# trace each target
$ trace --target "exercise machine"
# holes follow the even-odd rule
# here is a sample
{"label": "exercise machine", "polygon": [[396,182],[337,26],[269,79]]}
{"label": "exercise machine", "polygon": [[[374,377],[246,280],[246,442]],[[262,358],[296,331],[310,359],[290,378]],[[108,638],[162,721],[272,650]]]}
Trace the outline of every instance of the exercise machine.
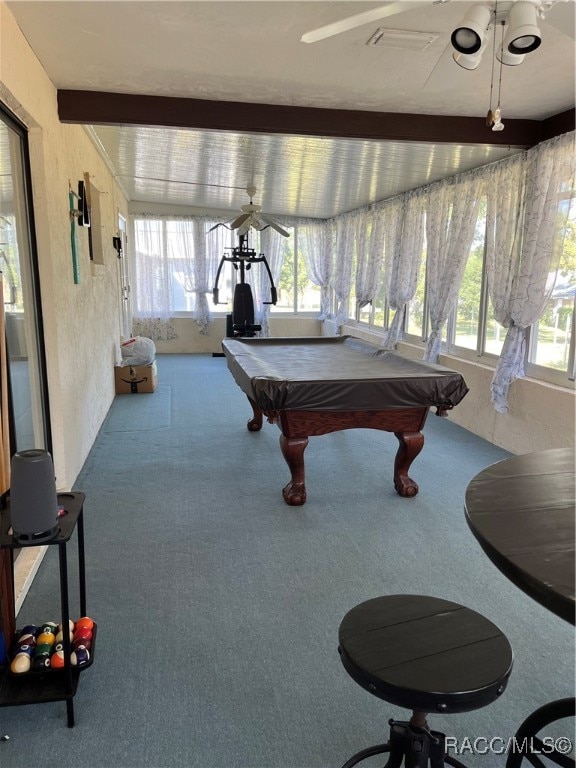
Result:
{"label": "exercise machine", "polygon": [[253,264],[263,264],[267,272],[270,283],[271,300],[262,303],[268,305],[275,305],[277,301],[277,292],[269,265],[264,254],[257,255],[255,250],[248,247],[248,239],[247,234],[240,234],[238,246],[224,249],[232,252],[223,256],[217,271],[213,291],[213,301],[215,305],[228,302],[219,302],[219,290],[218,285],[222,269],[226,263],[230,263],[239,274],[239,279],[235,286],[233,300],[233,308],[226,318],[226,336],[230,338],[237,337],[254,337],[261,329],[261,325],[255,324],[254,304],[251,286],[245,280],[246,272],[251,269]]}

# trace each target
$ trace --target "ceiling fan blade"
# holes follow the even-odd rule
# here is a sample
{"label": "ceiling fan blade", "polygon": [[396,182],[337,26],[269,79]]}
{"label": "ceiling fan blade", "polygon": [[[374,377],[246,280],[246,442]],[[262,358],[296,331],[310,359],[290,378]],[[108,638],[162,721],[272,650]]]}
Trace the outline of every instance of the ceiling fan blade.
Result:
{"label": "ceiling fan blade", "polygon": [[246,220],[250,218],[250,214],[248,213],[243,213],[237,217],[231,222],[230,226],[232,229],[236,229],[246,222]]}
{"label": "ceiling fan blade", "polygon": [[261,220],[266,223],[266,225],[271,227],[277,231],[280,234],[285,237],[289,237],[289,233],[279,225],[272,219],[269,216],[261,214],[260,217]]}
{"label": "ceiling fan blade", "polygon": [[308,43],[313,43],[369,23],[417,8],[421,6],[430,4],[430,0],[424,0],[420,1],[412,0],[401,0],[397,2],[392,2],[369,11],[353,15],[341,20],[318,28],[310,31],[302,35],[301,42]]}
{"label": "ceiling fan blade", "polygon": [[231,229],[230,225],[229,227],[229,222],[220,222],[210,227],[212,228],[208,229],[206,233],[207,233],[211,232],[219,227],[223,227],[229,229]]}

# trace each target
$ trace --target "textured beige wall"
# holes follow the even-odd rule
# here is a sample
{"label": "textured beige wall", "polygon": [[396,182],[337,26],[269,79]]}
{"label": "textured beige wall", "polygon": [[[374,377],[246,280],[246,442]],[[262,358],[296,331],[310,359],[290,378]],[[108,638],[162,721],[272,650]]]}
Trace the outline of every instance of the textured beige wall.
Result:
{"label": "textured beige wall", "polygon": [[[128,216],[127,202],[83,127],[59,124],[57,111],[56,90],[18,28],[10,11],[0,1],[0,99],[28,126],[43,320],[44,327],[55,468],[59,490],[70,488],[85,460],[114,396],[113,369],[116,345],[120,338],[118,265],[111,238],[118,231],[118,213]],[[85,172],[89,172],[92,182],[101,193],[103,265],[96,267],[90,263],[86,229],[78,228],[78,249],[81,281],[76,286],[73,281],[68,200],[69,180],[74,190]]]}
{"label": "textured beige wall", "polygon": [[[469,392],[464,399],[449,415],[450,420],[482,438],[515,454],[519,454],[559,447],[574,446],[576,441],[575,427],[576,421],[576,396],[573,389],[557,386],[528,378],[514,381],[510,389],[508,402],[509,412],[504,415],[495,411],[491,402],[490,389],[494,369],[488,366],[441,354],[439,363],[462,374],[469,388]],[[344,327],[343,332],[379,344],[378,335],[352,325]],[[400,342],[398,352],[421,360],[423,349]]]}
{"label": "textured beige wall", "polygon": [[[225,317],[216,317],[210,327],[209,335],[200,334],[198,325],[192,319],[184,318],[175,319],[177,338],[172,340],[155,342],[158,353],[216,353],[221,352],[221,342],[225,335]],[[290,337],[301,336],[319,336],[321,331],[321,323],[318,319],[301,317],[287,318],[271,317],[269,323],[271,336],[277,337],[282,336]]]}

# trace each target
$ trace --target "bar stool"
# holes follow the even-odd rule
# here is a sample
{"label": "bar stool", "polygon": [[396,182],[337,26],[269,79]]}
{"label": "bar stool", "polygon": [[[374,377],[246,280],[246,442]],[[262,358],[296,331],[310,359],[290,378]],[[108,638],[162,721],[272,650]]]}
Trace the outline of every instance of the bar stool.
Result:
{"label": "bar stool", "polygon": [[505,690],[513,663],[512,649],[505,635],[490,621],[476,612],[456,603],[433,597],[413,595],[390,595],[367,600],[352,609],[344,616],[339,629],[339,652],[344,668],[357,683],[376,697],[412,711],[410,721],[389,720],[390,733],[388,742],[358,752],[345,762],[342,768],[349,768],[375,754],[390,753],[385,768],[399,768],[403,763],[408,768],[442,768],[446,765],[466,768],[461,762],[445,754],[445,734],[430,730],[427,719],[429,713],[460,713],[482,708],[497,699]]}

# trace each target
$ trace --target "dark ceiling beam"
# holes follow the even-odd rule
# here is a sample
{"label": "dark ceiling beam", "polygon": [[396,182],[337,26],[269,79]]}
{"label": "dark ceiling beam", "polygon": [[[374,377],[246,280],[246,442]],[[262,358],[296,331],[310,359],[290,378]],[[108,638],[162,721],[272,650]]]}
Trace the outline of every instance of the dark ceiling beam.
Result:
{"label": "dark ceiling beam", "polygon": [[[273,134],[292,134],[342,138],[437,143],[503,145],[519,147],[530,147],[549,137],[543,135],[545,121],[504,118],[506,129],[502,132],[493,132],[486,126],[484,118],[394,113],[204,100],[183,98],[76,90],[57,90],[59,117],[62,123],[155,126]],[[554,130],[554,123],[549,123],[548,131]],[[572,114],[572,129],[574,126],[574,110]]]}
{"label": "dark ceiling beam", "polygon": [[542,141],[568,132],[575,129],[575,120],[576,110],[573,108],[561,113],[557,114],[542,121]]}

